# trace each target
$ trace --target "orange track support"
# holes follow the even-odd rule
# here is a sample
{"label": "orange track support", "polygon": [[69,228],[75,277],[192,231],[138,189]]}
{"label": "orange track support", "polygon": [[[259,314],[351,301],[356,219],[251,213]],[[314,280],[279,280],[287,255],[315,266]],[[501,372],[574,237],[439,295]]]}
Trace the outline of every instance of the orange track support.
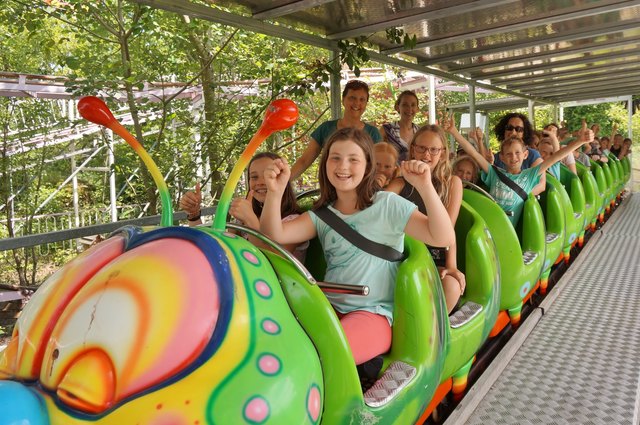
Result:
{"label": "orange track support", "polygon": [[509,322],[510,324],[510,319],[508,313],[504,310],[499,312],[498,316],[494,325],[489,335],[489,338],[494,337],[500,333]]}
{"label": "orange track support", "polygon": [[417,424],[423,424],[432,413],[435,409],[451,390],[452,388],[452,378],[449,378],[439,385],[431,401],[425,410],[416,423]]}

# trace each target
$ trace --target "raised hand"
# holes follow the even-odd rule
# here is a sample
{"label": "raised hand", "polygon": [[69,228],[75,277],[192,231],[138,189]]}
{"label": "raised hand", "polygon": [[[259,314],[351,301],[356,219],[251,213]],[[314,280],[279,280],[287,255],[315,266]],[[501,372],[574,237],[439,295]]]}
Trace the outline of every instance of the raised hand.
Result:
{"label": "raised hand", "polygon": [[426,163],[416,160],[411,160],[407,161],[402,161],[401,166],[402,174],[406,181],[416,188],[432,184],[431,179],[431,172],[430,168]]}
{"label": "raised hand", "polygon": [[375,176],[375,180],[381,188],[383,188],[387,185],[388,181],[387,176],[382,173],[376,173]]}
{"label": "raised hand", "polygon": [[548,127],[550,129],[546,130],[546,128],[543,132],[543,133],[548,135],[551,137],[556,137],[557,139],[557,135],[558,129],[553,125],[552,125]]}
{"label": "raised hand", "polygon": [[593,141],[594,139],[594,134],[593,130],[587,127],[587,124],[585,119],[583,119],[582,122],[581,128],[578,132],[578,136],[581,142],[585,143],[589,143]]}
{"label": "raised hand", "polygon": [[265,182],[268,191],[273,192],[279,192],[280,194],[284,193],[290,177],[291,173],[288,163],[282,159],[276,159],[272,164],[267,167],[264,174]]}
{"label": "raised hand", "polygon": [[483,142],[483,132],[481,128],[480,127],[476,127],[475,133],[477,137],[476,141],[477,139],[478,144],[482,144]]}
{"label": "raised hand", "polygon": [[202,198],[201,191],[201,187],[200,183],[196,183],[195,191],[190,191],[186,192],[181,198],[179,203],[182,210],[186,212],[189,218],[196,217],[200,215]]}
{"label": "raised hand", "polygon": [[443,118],[443,122],[442,127],[445,132],[451,134],[455,136],[455,134],[459,132],[458,131],[455,125],[455,122],[453,114],[449,115],[451,116],[444,115]]}
{"label": "raised hand", "polygon": [[246,198],[236,198],[232,200],[229,211],[232,217],[240,221],[244,224],[250,227],[255,228],[259,227],[259,220],[253,210],[253,206],[252,201],[253,201],[254,191],[250,190]]}

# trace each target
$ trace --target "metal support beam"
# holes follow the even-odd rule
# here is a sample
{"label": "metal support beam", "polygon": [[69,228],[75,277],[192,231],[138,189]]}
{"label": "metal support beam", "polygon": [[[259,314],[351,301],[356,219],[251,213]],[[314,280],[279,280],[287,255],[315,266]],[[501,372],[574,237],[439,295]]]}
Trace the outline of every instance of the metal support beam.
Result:
{"label": "metal support beam", "polygon": [[550,72],[554,72],[559,69],[565,67],[595,63],[602,61],[619,58],[624,58],[630,61],[638,61],[638,56],[640,56],[640,49],[623,49],[625,50],[599,55],[591,55],[587,57],[581,57],[573,59],[561,60],[534,65],[528,64],[522,64],[522,66],[517,68],[511,68],[494,72],[483,72],[473,75],[473,78],[484,79],[491,79],[499,77],[510,76],[516,74],[521,70],[522,74],[540,70],[546,70]]}
{"label": "metal support beam", "polygon": [[[336,73],[332,73],[330,77],[330,90],[331,112],[331,116],[333,120],[339,119],[342,115],[341,106],[341,95],[340,76]],[[340,52],[337,49],[331,50],[331,59],[333,63],[339,64],[339,60]]]}
{"label": "metal support beam", "polygon": [[498,77],[492,79],[492,84],[506,84],[511,87],[517,84],[521,84],[560,80],[564,78],[580,77],[587,73],[590,75],[597,75],[601,73],[610,73],[613,66],[618,71],[623,71],[640,70],[640,66],[636,60],[631,61],[627,61],[611,63],[607,63],[598,65],[588,64],[585,66],[577,68],[576,67],[563,71],[556,71],[544,73],[532,74],[519,77]]}
{"label": "metal support beam", "polygon": [[[582,91],[577,94],[573,93],[571,95],[571,101],[590,100],[601,98],[626,95],[630,92],[640,92],[640,84],[636,85],[631,85],[623,87],[616,87],[614,88],[610,87],[600,90]],[[565,101],[567,94],[565,93],[560,93],[549,97],[559,103]]]}
{"label": "metal support beam", "polygon": [[[172,0],[132,0],[137,3],[189,16],[264,34],[331,50],[339,49],[337,41],[330,40],[310,34],[297,31],[278,25],[273,25],[205,6],[192,3],[176,3]],[[415,70],[424,74],[431,74],[447,80],[466,84],[470,83],[485,89],[524,98],[530,98],[525,95],[499,87],[488,84],[482,84],[470,79],[429,67],[424,66],[376,52],[370,50],[369,55],[371,60],[381,63]],[[542,99],[535,100],[545,103],[552,103]]]}
{"label": "metal support beam", "polygon": [[435,76],[429,74],[429,114],[428,118],[429,120],[429,124],[436,124],[437,119],[436,112],[436,91]]}
{"label": "metal support beam", "polygon": [[32,214],[35,215],[52,199],[56,196],[65,185],[69,183],[69,181],[73,179],[77,173],[81,171],[90,161],[92,158],[104,148],[104,145],[96,149],[71,175],[67,177],[64,182],[59,185],[57,189],[46,198],[38,207]]}
{"label": "metal support beam", "polygon": [[633,103],[632,96],[628,96],[627,104],[628,114],[628,135],[627,137],[633,140],[632,137],[632,127],[633,107]]}
{"label": "metal support beam", "polygon": [[464,66],[453,66],[448,69],[454,72],[472,72],[481,70],[501,67],[528,62],[538,62],[546,60],[553,60],[565,56],[569,56],[601,50],[606,49],[608,52],[611,49],[623,48],[629,45],[637,45],[640,41],[640,37],[631,37],[624,39],[595,43],[585,46],[575,47],[553,50],[549,50],[544,53],[539,52],[535,52],[525,55],[519,55],[513,56],[507,59],[501,59],[490,61],[485,61],[478,65]]}
{"label": "metal support beam", "polygon": [[[587,83],[587,84],[570,85],[557,87],[533,89],[529,91],[530,94],[535,95],[539,95],[552,96],[564,93],[568,94],[592,91],[595,89]],[[626,90],[625,89],[630,86],[635,86],[640,84],[640,76],[635,76],[633,77],[619,80],[613,79],[611,81],[598,84],[597,89],[600,90],[606,88]]]}
{"label": "metal support beam", "polygon": [[107,144],[108,142],[107,162],[109,170],[109,182],[110,204],[110,214],[112,222],[118,222],[117,207],[116,184],[115,166],[114,145],[113,131],[109,130],[106,130]]}
{"label": "metal support beam", "polygon": [[[415,50],[458,42],[474,38],[476,39],[504,33],[527,29],[540,25],[550,25],[555,23],[578,18],[610,12],[640,4],[640,1],[631,1],[614,0],[616,1],[598,2],[596,7],[588,7],[583,4],[577,4],[572,7],[564,9],[564,13],[560,13],[556,10],[551,10],[536,19],[527,19],[526,16],[519,19],[511,20],[509,24],[505,25],[498,24],[482,30],[454,33],[449,33],[440,37],[430,39],[417,43],[414,48]],[[406,50],[403,46],[398,48],[387,49],[382,52],[388,54],[394,54],[403,52]]]}
{"label": "metal support beam", "polygon": [[[610,23],[596,27],[582,28],[572,31],[556,33],[542,37],[536,37],[524,42],[518,41],[492,44],[491,47],[483,47],[481,51],[482,56],[483,56],[515,50],[521,50],[527,48],[536,47],[558,43],[580,39],[593,38],[637,28],[640,24],[640,19],[626,20],[623,25],[618,22]],[[474,49],[467,49],[462,52],[449,54],[431,56],[428,60],[420,61],[421,64],[430,65],[444,63],[478,56],[478,51]]]}
{"label": "metal support beam", "polygon": [[327,3],[333,2],[336,0],[299,0],[291,3],[261,10],[253,14],[252,17],[256,19],[271,19],[295,13],[302,10],[323,5]]}
{"label": "metal support beam", "polygon": [[[475,90],[475,86],[471,84],[468,85],[469,102],[470,126],[470,130],[475,130],[476,126],[477,128],[476,121],[476,103]],[[482,143],[479,140],[478,143]]]}
{"label": "metal support beam", "polygon": [[607,71],[584,75],[567,78],[551,79],[545,81],[525,83],[525,82],[514,84],[507,84],[506,86],[511,89],[530,91],[535,88],[543,88],[563,87],[575,85],[592,85],[596,82],[601,81],[609,81],[613,78],[620,80],[630,77],[638,76],[640,67],[626,71],[620,72],[616,66],[616,71],[619,71],[614,75],[612,75],[610,67],[607,73]]}
{"label": "metal support beam", "polygon": [[328,40],[311,34],[298,31],[279,25],[274,25],[251,18],[231,13],[215,8],[199,4],[182,2],[176,2],[172,0],[132,0],[137,3],[147,5],[157,9],[161,9],[176,13],[180,15],[186,15],[197,18],[250,31],[306,44],[327,49],[337,48],[337,41]]}
{"label": "metal support beam", "polygon": [[535,115],[535,113],[534,102],[530,100],[528,102],[528,116],[529,120],[532,124],[534,129],[536,128]]}
{"label": "metal support beam", "polygon": [[[358,36],[386,30],[387,28],[398,27],[420,20],[432,20],[445,18],[461,14],[474,12],[506,4],[514,3],[516,0],[499,0],[495,1],[487,0],[477,0],[472,3],[461,1],[449,1],[434,6],[426,2],[427,6],[420,8],[420,12],[416,13],[416,9],[410,9],[400,13],[395,14],[395,18],[373,23],[343,31],[330,34],[327,37],[334,40],[358,37]],[[390,49],[391,50],[405,51],[407,49],[401,48]]]}

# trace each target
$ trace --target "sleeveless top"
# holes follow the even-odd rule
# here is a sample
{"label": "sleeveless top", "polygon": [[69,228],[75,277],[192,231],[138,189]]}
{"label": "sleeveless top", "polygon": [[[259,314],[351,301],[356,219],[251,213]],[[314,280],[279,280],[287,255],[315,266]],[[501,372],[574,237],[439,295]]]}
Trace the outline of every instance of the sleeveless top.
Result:
{"label": "sleeveless top", "polygon": [[[402,197],[412,202],[418,206],[418,210],[427,216],[426,208],[422,199],[420,195],[416,189],[404,179],[404,185],[402,189],[399,194]],[[437,267],[445,267],[446,263],[446,248],[431,247],[427,245],[427,247]]]}
{"label": "sleeveless top", "polygon": [[[386,141],[396,148],[398,152],[398,163],[399,163],[408,159],[409,143],[404,140],[400,135],[400,131],[399,122],[393,123],[386,123],[382,126],[386,136]],[[412,123],[413,130],[415,134],[419,129],[417,125]]]}

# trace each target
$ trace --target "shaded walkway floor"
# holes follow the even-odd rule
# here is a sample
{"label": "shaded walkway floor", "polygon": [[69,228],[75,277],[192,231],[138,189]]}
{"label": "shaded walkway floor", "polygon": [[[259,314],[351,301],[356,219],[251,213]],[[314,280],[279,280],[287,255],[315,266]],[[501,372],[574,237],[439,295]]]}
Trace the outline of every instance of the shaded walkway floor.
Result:
{"label": "shaded walkway floor", "polygon": [[446,425],[470,424],[623,424],[638,425],[640,370],[640,194],[636,193],[626,198],[607,223],[596,234],[535,313],[531,315],[447,420]]}

